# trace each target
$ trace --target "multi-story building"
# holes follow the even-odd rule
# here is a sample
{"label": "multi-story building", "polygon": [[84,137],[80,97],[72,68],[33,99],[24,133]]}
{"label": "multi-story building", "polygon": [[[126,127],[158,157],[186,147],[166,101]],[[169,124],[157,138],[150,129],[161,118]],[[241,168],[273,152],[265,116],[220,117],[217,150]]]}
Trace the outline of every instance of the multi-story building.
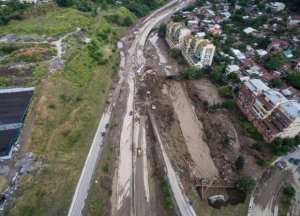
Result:
{"label": "multi-story building", "polygon": [[183,55],[187,62],[192,66],[199,68],[206,66],[210,66],[212,64],[213,58],[215,51],[215,46],[209,42],[209,40],[196,36],[192,35],[190,30],[184,26],[185,25],[181,23],[171,22],[167,24],[166,36],[166,40],[169,46],[173,48],[181,49]]}
{"label": "multi-story building", "polygon": [[168,44],[171,48],[175,48],[180,49],[182,46],[183,41],[185,37],[191,34],[191,31],[187,28],[182,23],[170,22],[167,24],[166,33],[166,40]]}
{"label": "multi-story building", "polygon": [[271,142],[273,140],[277,137],[283,138],[292,137],[296,136],[300,131],[300,103],[294,100],[289,100],[283,95],[280,92],[270,88],[266,85],[259,79],[252,79],[247,82],[241,87],[239,96],[237,102],[238,105],[241,110],[253,124],[262,135],[267,142]]}
{"label": "multi-story building", "polygon": [[205,39],[195,36],[187,36],[186,38],[185,36],[182,46],[182,53],[185,58],[190,65],[198,68],[202,68],[206,66],[210,66],[212,63],[215,52],[215,46],[208,41],[210,40]]}

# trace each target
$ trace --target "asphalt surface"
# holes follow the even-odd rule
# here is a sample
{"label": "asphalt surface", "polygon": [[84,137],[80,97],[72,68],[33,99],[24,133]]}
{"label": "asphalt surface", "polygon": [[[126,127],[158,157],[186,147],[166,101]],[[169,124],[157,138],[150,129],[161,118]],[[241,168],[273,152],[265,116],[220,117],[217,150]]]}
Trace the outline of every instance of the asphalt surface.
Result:
{"label": "asphalt surface", "polygon": [[[300,210],[298,206],[300,202],[300,184],[298,179],[300,175],[296,170],[300,165],[296,166],[288,162],[288,159],[292,157],[295,158],[300,158],[300,151],[299,147],[296,151],[292,152],[287,155],[280,157],[273,162],[273,166],[277,161],[284,161],[287,165],[287,167],[281,170],[276,170],[268,180],[262,184],[257,185],[258,189],[255,190],[251,197],[248,210],[248,216],[258,216],[256,215],[265,216],[278,216],[278,196],[279,192],[283,185],[283,184],[287,179],[288,172],[290,172],[295,179],[292,183],[296,191],[296,195],[295,199],[296,205],[293,211],[293,215],[300,215]],[[260,195],[269,198],[264,201],[264,206],[261,202],[261,198],[259,202]]]}
{"label": "asphalt surface", "polygon": [[[154,12],[141,23],[137,25],[134,39],[129,49],[124,50],[120,45],[121,60],[119,73],[120,79],[118,84],[112,95],[111,102],[103,114],[86,160],[79,180],[76,188],[68,214],[70,216],[78,216],[82,214],[95,169],[100,156],[104,140],[103,133],[106,132],[106,125],[109,124],[114,107],[120,95],[121,87],[124,83],[128,85],[129,91],[126,113],[123,122],[123,126],[121,134],[120,147],[120,161],[118,177],[117,202],[117,209],[130,209],[130,212],[122,211],[118,211],[118,215],[150,215],[147,209],[148,204],[147,200],[145,184],[145,177],[144,173],[146,168],[145,163],[145,156],[137,158],[136,154],[132,154],[134,128],[139,126],[134,126],[134,115],[128,117],[133,110],[134,113],[135,78],[136,75],[142,71],[145,65],[144,48],[147,38],[152,29],[162,21],[178,10],[186,6],[190,1],[174,0],[163,7]],[[124,170],[122,166],[126,161],[129,162],[125,168],[129,168]],[[130,208],[122,206],[128,204],[128,199],[130,199]],[[126,37],[121,41],[126,41]],[[191,214],[182,214],[186,216]]]}

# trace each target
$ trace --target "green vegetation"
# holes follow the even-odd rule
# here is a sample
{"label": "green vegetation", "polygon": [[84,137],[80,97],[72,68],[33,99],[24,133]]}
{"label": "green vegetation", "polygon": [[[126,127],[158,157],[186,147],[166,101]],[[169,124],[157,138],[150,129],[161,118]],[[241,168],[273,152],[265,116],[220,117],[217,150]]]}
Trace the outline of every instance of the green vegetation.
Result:
{"label": "green vegetation", "polygon": [[193,80],[201,78],[201,77],[203,74],[201,70],[197,68],[193,67],[190,67],[186,69],[183,72],[183,77],[186,79]]}
{"label": "green vegetation", "polygon": [[236,169],[239,171],[243,169],[244,168],[245,160],[243,156],[239,156],[236,160],[235,163]]}
{"label": "green vegetation", "polygon": [[280,79],[272,79],[270,82],[270,86],[273,88],[279,88],[283,86],[284,82]]}
{"label": "green vegetation", "polygon": [[296,136],[295,138],[286,138],[284,139],[280,138],[276,138],[271,144],[272,153],[275,155],[284,155],[288,153],[293,147],[298,145],[300,141],[300,136]]}
{"label": "green vegetation", "polygon": [[184,64],[185,62],[185,61],[182,55],[181,50],[176,48],[172,48],[171,50],[170,48],[170,53],[171,57],[175,59],[179,64]]}
{"label": "green vegetation", "polygon": [[[28,147],[44,165],[39,172],[28,175],[23,179],[15,199],[7,209],[6,215],[21,215],[25,216],[44,215],[66,215],[77,182],[90,145],[105,104],[106,93],[110,87],[115,70],[118,63],[118,55],[116,47],[116,43],[121,34],[123,28],[112,24],[105,19],[105,15],[111,14],[111,11],[95,17],[89,15],[72,8],[58,8],[54,6],[51,10],[42,16],[28,18],[28,20],[18,21],[16,26],[12,26],[12,22],[0,30],[8,32],[12,28],[17,32],[25,32],[24,26],[28,25],[31,32],[39,33],[62,34],[76,27],[79,21],[88,30],[87,34],[99,43],[102,59],[99,63],[87,44],[74,42],[76,35],[68,39],[70,42],[65,54],[65,66],[62,70],[50,75],[47,80],[38,86],[33,108],[29,113],[34,112],[35,118],[32,128],[31,139],[27,142]],[[105,215],[106,201],[98,198],[91,201],[91,215],[95,215],[94,212]],[[46,69],[44,65],[39,65],[34,71],[34,76],[43,76]],[[101,172],[109,172],[110,168],[106,166],[106,161],[101,168]],[[62,21],[56,24],[58,20]]]}
{"label": "green vegetation", "polygon": [[267,68],[271,70],[275,70],[282,66],[282,65],[286,63],[286,59],[280,54],[276,54],[272,56],[267,59],[266,60],[264,63],[266,67]]}
{"label": "green vegetation", "polygon": [[[91,24],[92,18],[90,14],[84,13],[72,8],[60,8],[54,5],[50,4],[44,4],[36,6],[36,7],[32,13],[36,13],[38,16],[31,16],[24,20],[16,20],[12,21],[7,25],[0,27],[0,34],[9,34],[13,33],[18,34],[41,34],[53,35],[62,34],[73,31],[78,27],[85,28]],[[45,14],[40,14],[36,11],[43,11],[45,10],[49,11]]]}
{"label": "green vegetation", "polygon": [[158,32],[159,37],[164,38],[166,34],[166,25],[165,24],[161,24],[159,27]]}
{"label": "green vegetation", "polygon": [[19,1],[10,1],[6,3],[2,8],[0,3],[0,26],[6,25],[10,20],[18,20],[22,19],[22,13],[26,8],[30,6],[31,5],[26,3],[22,3]]}
{"label": "green vegetation", "polygon": [[232,93],[231,88],[229,85],[225,85],[218,88],[218,90],[219,94],[224,97],[230,98],[232,97]]}
{"label": "green vegetation", "polygon": [[253,189],[255,188],[256,182],[252,177],[242,177],[237,184],[237,188],[247,194],[250,194]]}
{"label": "green vegetation", "polygon": [[258,141],[263,139],[261,135],[253,125],[252,123],[247,120],[243,118],[241,121],[242,128],[245,133],[249,136]]}
{"label": "green vegetation", "polygon": [[160,188],[162,192],[163,196],[163,206],[167,209],[173,209],[173,203],[172,199],[171,190],[170,186],[167,180],[163,179],[162,179],[160,183]]}
{"label": "green vegetation", "polygon": [[[82,11],[95,11],[99,8],[107,9],[109,5],[111,7],[117,3],[113,0],[82,0],[55,0],[55,1],[59,6],[64,7],[74,7]],[[136,15],[140,17],[147,15],[150,11],[156,8],[161,5],[166,1],[162,0],[154,0],[150,1],[146,0],[135,0],[129,1],[125,0],[127,1],[118,2],[120,3]]]}
{"label": "green vegetation", "polygon": [[289,211],[292,201],[295,197],[296,192],[294,188],[290,185],[284,187],[282,193],[280,195],[279,208],[278,215],[281,216],[286,216]]}
{"label": "green vegetation", "polygon": [[87,207],[87,215],[92,216],[96,215],[101,216],[109,215],[109,210],[111,191],[113,171],[114,171],[113,166],[115,158],[114,155],[114,147],[110,136],[107,143],[103,146],[103,150],[101,154],[101,160],[97,163],[99,164],[96,169],[95,176],[92,183],[91,188],[87,202],[88,206]]}
{"label": "green vegetation", "polygon": [[295,71],[289,71],[287,78],[287,80],[289,83],[290,84],[294,87],[300,90],[300,74]]}
{"label": "green vegetation", "polygon": [[188,195],[196,212],[198,215],[213,216],[243,216],[247,215],[249,204],[249,197],[244,203],[240,203],[235,205],[228,205],[224,206],[220,209],[212,208],[214,207],[209,206],[206,200],[200,200],[199,194],[197,193],[196,189],[192,188],[189,192]]}

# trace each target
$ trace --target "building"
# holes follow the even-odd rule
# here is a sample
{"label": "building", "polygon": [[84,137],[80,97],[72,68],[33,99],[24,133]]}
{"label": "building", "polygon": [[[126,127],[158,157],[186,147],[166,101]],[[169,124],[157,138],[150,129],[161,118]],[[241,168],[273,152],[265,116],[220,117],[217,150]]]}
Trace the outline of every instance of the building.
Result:
{"label": "building", "polygon": [[258,79],[252,79],[244,83],[240,90],[239,96],[237,100],[237,103],[240,109],[247,117],[249,121],[253,123],[253,124],[262,135],[266,142],[271,142],[277,137],[283,138],[294,137],[299,134],[300,130],[300,103],[294,100],[289,100],[282,94],[278,91],[270,88],[264,83]]}
{"label": "building", "polygon": [[289,16],[288,21],[289,21],[289,25],[293,26],[296,25],[300,24],[300,15],[291,15],[293,16]]}
{"label": "building", "polygon": [[190,36],[185,37],[183,42],[182,49],[182,53],[184,57],[189,64],[190,65],[198,68],[202,68],[206,66],[211,66],[215,52],[215,47],[209,40],[190,35]]}
{"label": "building", "polygon": [[284,10],[286,6],[285,5],[284,3],[280,2],[271,2],[266,5],[268,7],[266,8],[270,8],[273,12],[278,12]]}
{"label": "building", "polygon": [[17,141],[20,133],[27,110],[33,95],[34,88],[14,88],[10,89],[0,89],[0,99],[1,103],[0,108],[0,159],[10,159],[12,151],[14,145]]}
{"label": "building", "polygon": [[167,25],[166,30],[166,40],[168,44],[171,48],[175,48],[179,49],[182,47],[183,41],[185,37],[191,34],[191,31],[181,23],[171,22],[170,21]]}

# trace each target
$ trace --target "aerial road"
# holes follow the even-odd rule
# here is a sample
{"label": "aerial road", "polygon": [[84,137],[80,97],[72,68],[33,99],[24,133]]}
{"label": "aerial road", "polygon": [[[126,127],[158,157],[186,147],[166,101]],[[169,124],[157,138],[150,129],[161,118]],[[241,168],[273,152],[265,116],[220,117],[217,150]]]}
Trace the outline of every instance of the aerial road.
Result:
{"label": "aerial road", "polygon": [[[103,114],[91,146],[75,191],[68,214],[70,216],[77,216],[82,215],[86,200],[97,163],[101,154],[102,146],[105,140],[105,134],[109,124],[116,103],[119,97],[122,86],[126,86],[128,90],[126,109],[122,125],[120,143],[120,149],[117,184],[117,215],[149,215],[147,209],[149,198],[147,179],[147,160],[145,152],[146,150],[146,145],[145,141],[138,144],[140,140],[145,140],[145,127],[138,122],[134,123],[136,117],[135,110],[135,79],[137,74],[142,72],[145,65],[144,48],[147,38],[153,28],[165,19],[177,11],[187,6],[192,1],[174,0],[154,12],[142,21],[138,23],[135,28],[135,37],[128,49],[121,49],[124,47],[122,43],[127,40],[128,35],[125,36],[118,45],[120,49],[121,60],[119,74],[120,78],[117,87],[112,93],[110,102]],[[137,154],[135,154],[137,148],[140,148],[142,153],[140,158],[137,159]],[[130,205],[128,208],[124,208],[124,205]],[[140,199],[134,199],[137,195]],[[126,209],[129,211],[122,211],[122,209]]]}

